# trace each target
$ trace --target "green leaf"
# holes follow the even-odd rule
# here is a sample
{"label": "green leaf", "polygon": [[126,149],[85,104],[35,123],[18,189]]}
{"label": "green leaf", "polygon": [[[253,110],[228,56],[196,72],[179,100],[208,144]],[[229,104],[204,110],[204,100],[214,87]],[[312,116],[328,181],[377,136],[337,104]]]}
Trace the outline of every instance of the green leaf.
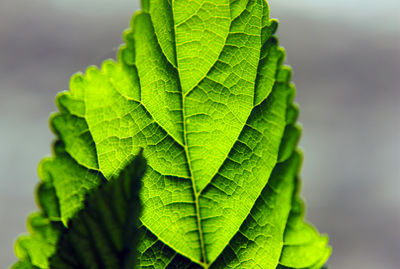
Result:
{"label": "green leaf", "polygon": [[99,188],[89,193],[85,200],[85,207],[76,214],[68,223],[68,228],[64,228],[56,247],[56,252],[50,257],[50,268],[134,268],[136,263],[136,252],[139,235],[138,225],[140,209],[139,193],[141,181],[145,168],[145,160],[139,155],[132,163],[122,170],[120,174],[117,178],[113,178],[107,183],[102,184]]}
{"label": "green leaf", "polygon": [[[278,21],[269,19],[269,6],[264,0],[197,0],[193,1],[143,0],[143,9],[134,15],[131,28],[124,33],[125,44],[120,48],[117,61],[107,60],[100,68],[89,67],[84,74],[78,73],[72,77],[69,90],[58,95],[57,102],[60,111],[51,117],[51,126],[57,136],[53,157],[42,162],[39,169],[42,182],[38,197],[42,215],[49,225],[66,225],[88,206],[84,203],[87,194],[118,175],[142,148],[147,163],[140,196],[144,208],[140,218],[142,234],[138,247],[137,263],[139,267],[166,268],[276,268],[282,266],[297,268],[312,268],[323,265],[331,253],[325,237],[320,237],[316,230],[304,222],[298,201],[298,184],[296,180],[301,158],[296,149],[301,131],[297,123],[298,108],[293,102],[295,92],[289,67],[283,65],[285,54],[274,35]],[[47,269],[50,264],[29,258],[34,266]],[[53,238],[58,238],[63,228]]]}

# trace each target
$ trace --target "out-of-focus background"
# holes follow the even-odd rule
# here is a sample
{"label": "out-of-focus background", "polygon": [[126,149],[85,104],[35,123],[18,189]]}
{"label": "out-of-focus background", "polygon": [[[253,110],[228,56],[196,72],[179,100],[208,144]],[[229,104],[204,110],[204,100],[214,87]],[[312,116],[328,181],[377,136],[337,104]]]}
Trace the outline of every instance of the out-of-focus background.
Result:
{"label": "out-of-focus background", "polygon": [[[329,234],[334,251],[329,263],[331,268],[348,269],[400,269],[400,30],[400,0],[302,0],[270,0],[272,16],[280,19],[279,37],[282,45],[286,47],[288,63],[294,67],[294,80],[298,88],[297,99],[301,106],[301,119],[304,129],[301,145],[305,154],[303,170],[303,193],[307,201],[307,216],[321,231]],[[131,14],[140,6],[137,0],[0,0],[0,268],[6,268],[15,261],[13,243],[18,234],[25,231],[26,214],[36,209],[32,190],[37,183],[36,166],[43,156],[50,154],[50,144],[54,136],[48,129],[48,114],[55,110],[54,98],[58,91],[68,89],[69,78],[73,73],[113,56],[121,40],[121,33],[129,24]]]}

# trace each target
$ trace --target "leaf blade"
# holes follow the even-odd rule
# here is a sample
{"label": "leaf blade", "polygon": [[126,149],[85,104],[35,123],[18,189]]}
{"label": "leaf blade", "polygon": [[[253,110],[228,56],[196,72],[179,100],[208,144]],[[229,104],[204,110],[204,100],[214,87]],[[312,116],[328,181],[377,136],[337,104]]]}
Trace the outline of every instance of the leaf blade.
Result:
{"label": "leaf blade", "polygon": [[[52,223],[63,221],[65,225],[83,208],[86,194],[117,175],[143,147],[148,162],[141,196],[144,206],[141,221],[145,234],[139,247],[138,263],[144,266],[190,268],[194,267],[213,268],[247,265],[275,268],[281,255],[281,266],[300,266],[317,267],[327,259],[330,253],[325,241],[318,245],[319,234],[315,232],[310,244],[316,243],[315,251],[298,242],[294,251],[287,243],[283,248],[279,243],[290,205],[270,211],[264,200],[274,203],[273,187],[277,184],[287,193],[278,198],[286,205],[295,175],[291,164],[280,172],[291,175],[278,184],[274,171],[292,159],[301,131],[296,122],[298,111],[293,103],[294,87],[290,82],[291,69],[282,65],[285,54],[274,35],[278,22],[269,19],[269,6],[264,0],[247,0],[181,1],[145,0],[144,10],[133,16],[131,28],[124,33],[125,45],[121,46],[117,62],[107,60],[100,68],[89,67],[85,75],[79,74],[71,78],[70,91],[61,94],[57,100],[60,112],[51,117],[52,127],[60,140],[55,147],[55,156],[41,165],[41,204],[43,216]],[[107,229],[112,229],[123,218],[124,209],[108,210]],[[254,215],[262,219],[268,215],[276,216],[276,233],[254,222]],[[309,254],[318,252],[318,258],[298,260],[293,255],[297,250]],[[97,231],[101,235],[101,227],[88,219],[86,233]],[[256,227],[262,236],[259,240],[247,229]],[[103,242],[115,248],[118,240],[110,238]],[[229,259],[229,247],[237,257]],[[247,243],[253,245],[246,251],[241,250]],[[269,245],[258,249],[257,244]],[[263,254],[254,258],[256,252]]]}

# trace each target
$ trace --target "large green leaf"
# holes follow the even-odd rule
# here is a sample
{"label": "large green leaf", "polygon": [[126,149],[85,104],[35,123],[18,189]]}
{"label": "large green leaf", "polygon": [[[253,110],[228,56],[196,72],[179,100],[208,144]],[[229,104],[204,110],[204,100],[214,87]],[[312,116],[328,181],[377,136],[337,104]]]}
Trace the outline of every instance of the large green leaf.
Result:
{"label": "large green leaf", "polygon": [[[303,234],[310,226],[304,224],[298,204],[296,177],[301,158],[295,150],[301,129],[296,125],[298,109],[293,103],[294,87],[291,83],[291,69],[283,65],[284,52],[274,35],[278,22],[269,19],[269,8],[265,0],[197,0],[193,1],[143,0],[143,10],[134,15],[131,28],[124,33],[125,44],[121,47],[117,61],[107,60],[101,68],[89,67],[84,75],[79,73],[71,79],[70,90],[59,94],[57,102],[60,111],[52,116],[51,125],[60,140],[56,143],[54,156],[40,164],[41,188],[38,195],[44,218],[51,224],[67,224],[84,206],[86,194],[103,182],[117,176],[142,147],[147,163],[141,195],[143,210],[141,219],[143,234],[138,247],[138,263],[140,267],[159,268],[239,268],[274,268],[278,267],[309,268],[322,265],[330,255],[325,240],[315,231]],[[48,269],[48,263],[31,261],[33,265]],[[53,247],[43,258],[49,257],[57,248]]]}

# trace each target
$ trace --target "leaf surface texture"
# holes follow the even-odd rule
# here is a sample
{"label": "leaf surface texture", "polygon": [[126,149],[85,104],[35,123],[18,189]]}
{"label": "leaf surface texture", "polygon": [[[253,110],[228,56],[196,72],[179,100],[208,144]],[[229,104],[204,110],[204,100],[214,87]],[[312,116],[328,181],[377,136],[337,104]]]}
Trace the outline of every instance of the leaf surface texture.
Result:
{"label": "leaf surface texture", "polygon": [[[315,229],[303,222],[303,208],[298,196],[298,173],[302,156],[295,150],[301,131],[296,123],[298,110],[293,101],[295,91],[291,79],[291,69],[283,64],[285,54],[274,35],[277,27],[277,21],[269,19],[269,6],[264,0],[143,0],[143,9],[133,16],[131,27],[124,34],[125,44],[121,46],[117,61],[106,60],[100,68],[89,67],[84,74],[78,73],[72,77],[69,90],[59,94],[56,101],[60,111],[51,117],[51,125],[58,138],[55,144],[53,157],[43,161],[40,166],[41,186],[38,191],[40,215],[48,232],[34,230],[31,235],[17,242],[17,254],[22,260],[40,268],[49,268],[48,258],[56,252],[59,233],[85,206],[85,197],[100,185],[118,175],[142,148],[147,164],[140,197],[143,205],[141,219],[142,237],[138,246],[137,265],[146,268],[319,268],[328,260],[330,252],[326,237],[321,237]],[[23,241],[35,243],[36,234],[47,238],[48,252],[39,255]]]}

